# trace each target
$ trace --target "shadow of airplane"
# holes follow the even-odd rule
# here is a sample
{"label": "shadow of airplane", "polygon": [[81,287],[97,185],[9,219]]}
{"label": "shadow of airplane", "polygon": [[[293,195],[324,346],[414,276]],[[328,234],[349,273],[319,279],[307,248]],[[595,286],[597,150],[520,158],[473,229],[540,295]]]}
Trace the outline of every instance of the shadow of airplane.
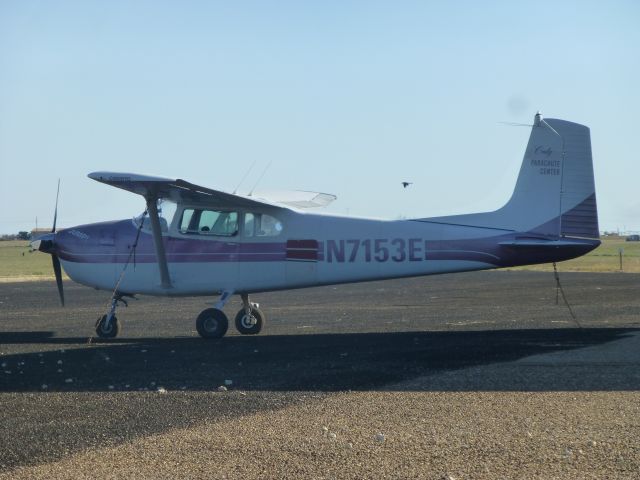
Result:
{"label": "shadow of airplane", "polygon": [[[48,332],[0,332],[0,344],[60,345],[68,348],[2,356],[0,374],[0,392],[66,391],[84,392],[153,390],[161,385],[168,390],[212,391],[229,379],[233,381],[233,388],[248,391],[326,391],[387,389],[384,385],[473,366],[508,362],[532,355],[555,351],[563,351],[612,342],[639,330],[618,328],[587,328],[583,329],[548,329],[335,334],[297,335],[232,336],[217,340],[204,340],[198,337],[168,338],[126,338],[89,344],[84,337],[59,338]],[[436,385],[437,389],[470,390],[565,390],[564,382],[512,382],[507,379],[497,382],[475,378],[472,383],[459,382],[453,387]],[[604,390],[611,389],[586,371],[571,387],[575,390]],[[640,390],[640,377],[629,378],[622,390]]]}

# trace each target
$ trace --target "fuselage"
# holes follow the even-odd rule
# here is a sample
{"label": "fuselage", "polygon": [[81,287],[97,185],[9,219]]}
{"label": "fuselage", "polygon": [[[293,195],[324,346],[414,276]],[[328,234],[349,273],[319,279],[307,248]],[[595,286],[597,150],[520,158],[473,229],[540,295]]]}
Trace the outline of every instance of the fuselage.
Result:
{"label": "fuselage", "polygon": [[221,230],[214,224],[209,228],[192,228],[194,215],[202,215],[201,225],[206,212],[198,212],[198,207],[180,204],[173,219],[164,225],[162,239],[166,255],[171,284],[169,288],[162,287],[152,233],[146,223],[131,219],[78,226],[59,231],[55,236],[55,249],[67,274],[76,282],[99,289],[113,290],[118,282],[119,292],[169,296],[210,295],[224,291],[249,293],[324,285],[487,269],[565,260],[585,254],[599,245],[598,239],[575,239],[550,245],[547,239],[539,239],[544,245],[513,246],[521,239],[532,240],[532,234],[505,229],[458,225],[428,219],[391,221],[326,215],[283,209],[224,212],[233,222],[233,229]]}

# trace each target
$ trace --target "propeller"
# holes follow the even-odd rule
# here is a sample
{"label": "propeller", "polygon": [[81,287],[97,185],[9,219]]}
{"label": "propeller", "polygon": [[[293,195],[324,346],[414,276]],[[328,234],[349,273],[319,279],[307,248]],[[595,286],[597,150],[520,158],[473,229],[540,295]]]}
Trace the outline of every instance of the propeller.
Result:
{"label": "propeller", "polygon": [[[64,295],[62,279],[62,274],[61,265],[59,259],[54,250],[51,254],[52,256],[52,263],[61,304],[64,308]],[[58,204],[60,188],[60,179],[58,179],[55,207],[54,212],[54,216],[52,229],[51,233],[55,234],[56,230]]]}
{"label": "propeller", "polygon": [[54,211],[53,226],[51,232],[38,237],[30,243],[32,251],[38,251],[48,253],[52,256],[52,264],[53,268],[61,304],[64,308],[65,303],[64,298],[61,263],[56,252],[56,245],[55,238],[56,234],[57,216],[58,204],[60,188],[60,179],[58,179],[55,207]]}
{"label": "propeller", "polygon": [[52,260],[55,277],[59,295],[60,297],[61,304],[64,308],[65,305],[62,279],[62,275],[60,262],[58,257],[56,254],[52,254]]}
{"label": "propeller", "polygon": [[58,203],[60,187],[60,179],[58,179],[57,190],[55,206],[54,212],[54,216],[53,225],[51,233],[55,233],[56,229],[57,217]]}

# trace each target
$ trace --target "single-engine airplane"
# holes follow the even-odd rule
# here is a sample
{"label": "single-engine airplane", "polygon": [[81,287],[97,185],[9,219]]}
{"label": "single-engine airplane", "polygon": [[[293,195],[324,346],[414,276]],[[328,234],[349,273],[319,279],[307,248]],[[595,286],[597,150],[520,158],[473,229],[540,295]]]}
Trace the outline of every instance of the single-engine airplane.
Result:
{"label": "single-engine airplane", "polygon": [[[535,117],[514,192],[504,207],[492,212],[406,220],[376,220],[308,212],[309,208],[325,206],[336,198],[330,194],[299,192],[265,198],[213,190],[181,180],[127,173],[91,172],[88,178],[141,195],[146,201],[146,212],[137,218],[78,226],[52,232],[32,242],[33,249],[51,254],[60,297],[64,305],[60,264],[72,280],[88,286],[113,292],[110,310],[95,324],[98,337],[114,338],[120,329],[115,309],[125,297],[140,294],[163,296],[220,296],[214,307],[203,310],[196,319],[197,332],[204,338],[221,338],[228,330],[228,319],[222,309],[233,294],[239,294],[243,304],[234,321],[240,334],[258,334],[264,326],[266,316],[248,296],[253,293],[315,286],[477,270],[560,261],[582,256],[600,245],[589,128],[582,125],[558,119],[544,119],[539,112]],[[170,205],[174,214],[166,215]]]}

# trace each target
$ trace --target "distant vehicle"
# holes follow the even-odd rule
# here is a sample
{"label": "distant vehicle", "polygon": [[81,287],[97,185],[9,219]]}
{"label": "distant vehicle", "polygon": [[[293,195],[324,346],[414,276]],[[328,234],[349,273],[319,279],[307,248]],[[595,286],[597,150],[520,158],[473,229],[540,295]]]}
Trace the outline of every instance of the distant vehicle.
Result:
{"label": "distant vehicle", "polygon": [[[561,261],[584,255],[600,245],[589,128],[583,125],[557,119],[544,120],[538,112],[535,117],[514,192],[505,206],[493,212],[404,220],[380,220],[311,213],[307,208],[325,206],[336,197],[312,192],[295,192],[266,199],[205,188],[182,180],[127,173],[93,172],[89,178],[141,195],[146,201],[146,212],[137,218],[78,226],[55,232],[55,215],[53,231],[32,242],[32,249],[51,254],[60,297],[63,303],[61,265],[72,280],[88,286],[113,292],[110,311],[98,320],[95,330],[100,337],[116,337],[119,327],[115,312],[119,301],[135,294],[166,296],[220,296],[214,307],[202,311],[196,321],[197,332],[204,338],[220,338],[227,332],[228,320],[222,309],[233,294],[240,295],[243,305],[234,320],[240,334],[258,334],[264,325],[264,314],[248,299],[252,293],[325,285],[478,270]],[[217,168],[233,168],[229,163]]]}
{"label": "distant vehicle", "polygon": [[640,241],[640,235],[634,234],[635,235],[630,235],[626,237],[626,241],[630,242],[631,241]]}

